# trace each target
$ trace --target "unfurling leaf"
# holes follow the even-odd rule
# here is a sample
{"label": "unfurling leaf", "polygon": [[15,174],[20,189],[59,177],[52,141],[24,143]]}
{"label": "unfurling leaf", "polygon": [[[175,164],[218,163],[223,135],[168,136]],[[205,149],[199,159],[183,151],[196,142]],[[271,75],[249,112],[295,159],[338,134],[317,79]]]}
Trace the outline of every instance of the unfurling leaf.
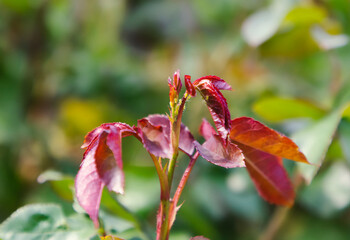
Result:
{"label": "unfurling leaf", "polygon": [[177,99],[181,90],[182,86],[182,82],[181,82],[179,70],[176,70],[173,76],[173,81],[169,76],[168,80],[169,90],[169,94],[170,102],[172,102],[173,103],[175,99]]}
{"label": "unfurling leaf", "polygon": [[222,79],[218,77],[214,76],[207,76],[198,79],[192,83],[200,93],[205,101],[208,107],[213,119],[219,134],[226,138],[230,128],[230,121],[231,119],[226,100],[220,91],[221,90],[231,90],[231,86]]}
{"label": "unfurling leaf", "polygon": [[[156,115],[151,115],[138,121],[138,127],[141,131],[141,135],[143,142],[144,146],[149,152],[158,157],[168,158],[172,158],[173,151],[171,146],[170,135],[170,122],[168,116],[163,115],[154,114]],[[194,147],[193,143],[194,139],[188,128],[183,124],[181,124],[179,146],[180,150],[181,150],[190,156],[193,153]]]}
{"label": "unfurling leaf", "polygon": [[121,138],[126,136],[133,135],[139,139],[135,130],[128,125],[123,123],[110,123],[106,124],[103,124],[86,135],[85,141],[82,147],[87,147],[78,173],[75,180],[75,185],[76,195],[79,203],[89,215],[94,222],[95,226],[98,226],[98,211],[103,187],[106,186],[111,191],[118,193],[124,193],[124,178],[121,147]]}
{"label": "unfurling leaf", "polygon": [[191,82],[191,76],[187,75],[185,75],[185,85],[188,93],[193,97],[196,95],[196,91],[195,88]]}
{"label": "unfurling leaf", "polygon": [[242,118],[237,118],[231,121],[231,130],[229,135],[230,139],[237,142],[251,147],[264,152],[269,153],[276,156],[300,162],[309,163],[304,155],[299,149],[297,145],[289,138],[271,129],[259,122],[251,118],[245,117],[240,117]]}

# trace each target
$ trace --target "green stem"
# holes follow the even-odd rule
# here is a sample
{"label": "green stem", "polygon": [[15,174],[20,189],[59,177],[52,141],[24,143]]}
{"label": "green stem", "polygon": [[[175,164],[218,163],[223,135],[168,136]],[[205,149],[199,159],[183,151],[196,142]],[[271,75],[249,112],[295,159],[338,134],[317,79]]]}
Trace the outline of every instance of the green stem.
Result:
{"label": "green stem", "polygon": [[171,189],[175,167],[179,149],[178,150],[181,126],[182,116],[184,108],[185,103],[187,99],[187,94],[185,94],[185,95],[181,100],[179,105],[177,105],[177,109],[176,110],[172,112],[171,131],[171,142],[173,151],[173,155],[172,158],[169,163],[168,170],[168,182],[169,190],[172,190]]}
{"label": "green stem", "polygon": [[[175,109],[172,105],[171,118],[171,130],[170,128],[171,136],[171,143],[173,151],[173,155],[169,162],[167,176],[167,186],[166,184],[167,189],[166,191],[167,195],[164,195],[161,191],[161,200],[160,207],[157,218],[157,240],[169,240],[170,223],[171,219],[170,220],[171,202],[170,195],[174,172],[178,156],[179,148],[178,150],[180,136],[181,124],[182,115],[187,97],[186,94],[176,106]],[[165,174],[163,170],[162,173]]]}
{"label": "green stem", "polygon": [[[161,218],[157,220],[159,221],[158,224],[160,224],[160,233],[159,231],[157,235],[157,240],[168,240],[169,238],[169,230],[170,232],[169,223],[169,213],[170,199],[168,198],[169,199],[161,200],[160,211],[159,213],[161,217]],[[158,229],[156,230],[158,231]]]}

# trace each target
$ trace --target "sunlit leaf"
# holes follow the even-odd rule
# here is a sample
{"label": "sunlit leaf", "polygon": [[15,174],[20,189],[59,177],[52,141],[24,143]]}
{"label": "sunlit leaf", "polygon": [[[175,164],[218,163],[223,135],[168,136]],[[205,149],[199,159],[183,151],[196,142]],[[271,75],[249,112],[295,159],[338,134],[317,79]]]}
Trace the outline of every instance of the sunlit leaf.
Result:
{"label": "sunlit leaf", "polygon": [[307,118],[318,119],[324,116],[325,112],[321,109],[314,105],[308,102],[301,100],[288,98],[276,97],[269,97],[271,98],[266,98],[258,101],[254,104],[253,108],[254,112],[263,118],[271,122],[277,122],[289,119],[296,118]]}
{"label": "sunlit leaf", "polygon": [[193,85],[191,81],[191,76],[187,75],[185,75],[185,84],[187,91],[190,95],[194,97],[196,95],[196,91],[194,86]]}
{"label": "sunlit leaf", "polygon": [[282,164],[282,159],[273,155],[258,150],[242,144],[237,143],[239,148],[243,151],[245,157],[245,161],[247,169],[260,195],[266,200],[271,203],[289,206],[293,205],[295,196],[293,186],[288,177],[288,175]]}
{"label": "sunlit leaf", "polygon": [[230,126],[230,119],[231,119],[229,110],[227,104],[226,100],[220,91],[221,90],[229,90],[232,88],[225,81],[215,76],[208,76],[196,80],[193,84],[200,93],[205,101],[208,107],[214,121],[216,127],[220,135],[221,135],[225,138],[229,130]]}
{"label": "sunlit leaf", "polygon": [[225,143],[223,139],[218,135],[213,135],[202,145],[195,141],[195,146],[202,157],[208,161],[216,165],[227,168],[243,167],[245,166],[244,161],[244,156],[241,150],[234,144],[228,141]]}
{"label": "sunlit leaf", "polygon": [[323,161],[324,157],[333,138],[333,136],[337,128],[340,121],[343,110],[341,108],[334,111],[325,117],[313,124],[308,128],[294,134],[293,139],[300,147],[303,152],[309,161],[313,165],[297,164],[300,172],[308,184],[310,183],[317,172]]}
{"label": "sunlit leaf", "polygon": [[277,132],[257,121],[251,118],[245,117],[241,117],[235,119],[231,121],[231,128],[229,136],[231,140],[232,140],[256,149],[276,156],[300,162],[309,163],[304,155],[299,149],[297,145],[289,138]]}
{"label": "sunlit leaf", "polygon": [[76,195],[79,203],[91,217],[95,224],[95,226],[98,226],[98,211],[100,203],[103,186],[107,186],[108,189],[117,193],[124,193],[124,177],[121,148],[121,138],[132,134],[138,138],[137,133],[129,125],[122,123],[110,123],[106,124],[102,124],[99,128],[103,130],[94,130],[86,136],[86,140],[83,146],[84,147],[88,144],[78,173],[76,177],[75,184]]}
{"label": "sunlit leaf", "polygon": [[97,147],[96,143],[92,148],[90,148],[88,153],[84,155],[84,158],[77,175],[75,181],[75,189],[77,198],[79,203],[85,210],[93,221],[96,227],[98,226],[98,211],[100,203],[102,191],[104,185],[102,181],[99,176],[95,161],[95,155]]}

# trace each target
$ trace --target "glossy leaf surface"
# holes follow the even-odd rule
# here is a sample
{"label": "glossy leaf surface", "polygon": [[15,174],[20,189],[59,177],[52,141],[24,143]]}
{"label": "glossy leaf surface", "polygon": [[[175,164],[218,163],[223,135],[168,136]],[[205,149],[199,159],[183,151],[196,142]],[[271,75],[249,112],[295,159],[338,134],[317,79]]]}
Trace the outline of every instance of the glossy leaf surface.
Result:
{"label": "glossy leaf surface", "polygon": [[309,163],[303,153],[301,153],[298,147],[292,140],[281,134],[271,129],[259,122],[251,118],[245,117],[240,117],[242,118],[237,118],[231,121],[231,130],[229,135],[230,139],[237,142],[251,147],[264,152],[277,156],[300,162]]}
{"label": "glossy leaf surface", "polygon": [[229,110],[227,104],[226,100],[220,91],[221,90],[231,90],[231,87],[223,80],[215,76],[208,76],[196,80],[193,84],[200,93],[205,101],[208,107],[213,119],[217,129],[220,135],[221,135],[225,138],[230,128],[230,119],[231,119]]}

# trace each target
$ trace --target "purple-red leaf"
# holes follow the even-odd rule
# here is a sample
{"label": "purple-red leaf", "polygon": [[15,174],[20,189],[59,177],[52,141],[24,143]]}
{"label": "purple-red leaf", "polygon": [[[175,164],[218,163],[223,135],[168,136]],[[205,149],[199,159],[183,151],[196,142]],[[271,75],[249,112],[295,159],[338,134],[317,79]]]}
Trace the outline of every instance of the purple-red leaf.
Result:
{"label": "purple-red leaf", "polygon": [[308,163],[307,159],[297,146],[292,140],[285,136],[271,129],[259,122],[251,118],[245,117],[240,117],[242,118],[237,118],[231,121],[231,129],[229,135],[231,140],[271,154],[279,157],[286,158],[292,160],[301,162]]}
{"label": "purple-red leaf", "polygon": [[206,76],[208,77],[203,77],[193,82],[193,84],[200,93],[206,102],[210,112],[212,116],[217,129],[220,135],[225,139],[230,129],[230,121],[231,119],[226,100],[220,91],[221,90],[227,90],[231,88],[225,81],[217,77],[213,76]]}
{"label": "purple-red leaf", "polygon": [[87,147],[78,173],[75,182],[75,187],[77,199],[80,204],[90,216],[97,227],[98,225],[98,210],[100,202],[102,188],[106,185],[109,190],[118,193],[124,193],[124,178],[121,147],[121,138],[126,136],[133,135],[139,138],[133,128],[126,124],[122,123],[109,123],[107,124],[103,124],[86,135],[83,147]]}
{"label": "purple-red leaf", "polygon": [[194,86],[191,81],[191,76],[187,75],[185,75],[185,84],[187,91],[192,97],[196,96],[196,91]]}
{"label": "purple-red leaf", "polygon": [[228,141],[225,142],[219,135],[213,135],[202,145],[195,141],[195,146],[198,151],[200,155],[208,161],[216,165],[227,168],[243,167],[245,166],[244,161],[244,156],[241,150],[234,144]]}
{"label": "purple-red leaf", "polygon": [[[171,158],[173,151],[171,146],[170,135],[170,122],[168,116],[155,114],[142,119],[138,121],[138,126],[142,132],[142,137],[144,146],[149,152],[158,157]],[[194,150],[194,144],[193,146],[194,139],[188,128],[183,124],[181,124],[179,144],[179,149],[191,156]]]}
{"label": "purple-red leaf", "polygon": [[102,191],[104,185],[98,173],[95,162],[95,155],[98,144],[98,139],[92,143],[93,145],[89,150],[84,156],[84,159],[81,165],[78,173],[75,180],[75,192],[79,203],[89,215],[92,220],[93,220],[95,227],[98,227],[98,211],[100,203]]}
{"label": "purple-red leaf", "polygon": [[234,144],[221,137],[223,136],[218,135],[215,130],[210,124],[209,122],[203,119],[201,125],[199,129],[200,134],[206,139],[205,144],[201,145],[197,142],[194,143],[196,148],[201,156],[210,162],[216,165],[227,168],[243,167],[245,166],[244,161],[244,156],[239,148]]}
{"label": "purple-red leaf", "polygon": [[195,81],[200,81],[205,79],[210,80],[213,85],[220,90],[232,90],[232,87],[224,80],[219,77],[211,75],[207,76],[205,76],[198,79]]}
{"label": "purple-red leaf", "polygon": [[217,134],[215,130],[211,125],[206,119],[203,119],[201,124],[199,130],[200,135],[204,137],[205,140],[207,140],[213,135]]}
{"label": "purple-red leaf", "polygon": [[142,138],[144,146],[147,150],[149,152],[158,157],[167,158],[171,158],[172,154],[172,151],[169,138],[165,133],[166,131],[166,126],[160,125],[154,125],[146,118],[138,120],[138,127],[141,129],[142,133]]}
{"label": "purple-red leaf", "polygon": [[243,150],[245,158],[246,167],[260,195],[266,200],[271,203],[289,206],[293,205],[295,196],[293,186],[288,177],[287,173],[284,168],[282,164],[282,159],[268,153],[260,151],[256,149],[237,143],[238,147]]}

